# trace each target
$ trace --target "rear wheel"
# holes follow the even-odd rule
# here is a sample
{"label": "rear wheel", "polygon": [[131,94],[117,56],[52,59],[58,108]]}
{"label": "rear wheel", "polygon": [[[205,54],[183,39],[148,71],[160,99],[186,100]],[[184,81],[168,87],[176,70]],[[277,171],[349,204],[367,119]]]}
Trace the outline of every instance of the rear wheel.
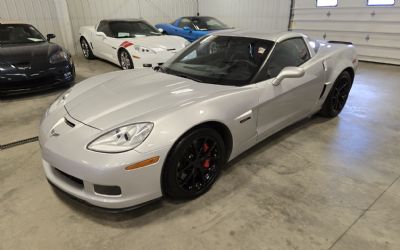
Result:
{"label": "rear wheel", "polygon": [[223,166],[226,160],[226,153],[224,143],[220,135],[215,130],[208,128],[202,128],[191,132],[176,143],[172,149],[164,167],[163,174],[163,183],[164,193],[169,197],[175,199],[193,199],[207,192],[215,182],[220,173]]}
{"label": "rear wheel", "polygon": [[123,70],[131,69],[135,68],[134,67],[131,57],[128,52],[124,49],[120,51],[119,55],[119,59],[120,65]]}
{"label": "rear wheel", "polygon": [[85,38],[82,37],[81,40],[81,46],[83,54],[86,59],[93,59],[96,57],[93,54],[92,50],[91,50],[90,46]]}
{"label": "rear wheel", "polygon": [[327,98],[324,103],[322,108],[319,114],[326,117],[335,117],[340,114],[344,107],[346,103],[352,86],[353,79],[348,71],[343,71],[339,76],[335,82]]}

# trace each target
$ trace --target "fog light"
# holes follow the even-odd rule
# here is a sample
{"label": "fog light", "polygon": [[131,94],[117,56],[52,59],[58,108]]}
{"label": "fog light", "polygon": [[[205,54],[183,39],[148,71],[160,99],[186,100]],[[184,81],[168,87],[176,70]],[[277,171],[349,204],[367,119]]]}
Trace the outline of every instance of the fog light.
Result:
{"label": "fog light", "polygon": [[108,195],[114,196],[121,195],[121,188],[118,186],[106,186],[94,184],[94,189],[97,194]]}

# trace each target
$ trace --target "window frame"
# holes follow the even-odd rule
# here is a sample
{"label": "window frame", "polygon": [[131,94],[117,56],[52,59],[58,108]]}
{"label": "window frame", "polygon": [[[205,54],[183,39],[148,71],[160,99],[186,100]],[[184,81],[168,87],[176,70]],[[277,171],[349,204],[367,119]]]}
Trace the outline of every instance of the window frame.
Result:
{"label": "window frame", "polygon": [[265,81],[267,81],[277,77],[265,78],[263,77],[263,73],[267,68],[269,62],[273,54],[276,50],[276,47],[280,44],[289,40],[296,39],[301,39],[306,47],[309,55],[309,58],[301,64],[297,66],[292,66],[295,67],[300,67],[309,61],[314,57],[314,55],[310,49],[310,47],[305,39],[301,36],[296,36],[298,37],[292,37],[275,43],[269,54],[265,60],[259,71],[255,76],[251,82],[254,84]]}
{"label": "window frame", "polygon": [[339,1],[340,0],[336,0],[336,5],[332,5],[324,6],[318,5],[318,1],[320,0],[316,0],[316,7],[319,8],[327,8],[338,7]]}
{"label": "window frame", "polygon": [[393,0],[393,4],[369,4],[369,1],[371,0],[366,0],[366,5],[369,7],[374,7],[379,6],[377,7],[381,6],[386,7],[395,6],[396,2],[396,0]]}

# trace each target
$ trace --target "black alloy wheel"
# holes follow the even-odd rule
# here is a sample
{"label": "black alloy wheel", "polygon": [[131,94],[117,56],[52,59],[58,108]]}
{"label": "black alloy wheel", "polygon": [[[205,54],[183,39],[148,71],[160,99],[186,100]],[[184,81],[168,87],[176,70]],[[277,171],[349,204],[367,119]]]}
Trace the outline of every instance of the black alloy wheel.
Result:
{"label": "black alloy wheel", "polygon": [[220,135],[214,129],[204,128],[195,131],[189,134],[182,139],[174,146],[170,155],[166,162],[165,168],[163,172],[164,186],[164,190],[169,197],[177,199],[190,199],[195,198],[208,191],[217,179],[226,160],[225,149],[223,141]]}
{"label": "black alloy wheel", "polygon": [[335,82],[320,112],[321,115],[328,117],[334,117],[338,115],[343,109],[346,103],[349,96],[350,91],[352,87],[353,80],[348,71],[343,71],[339,76]]}

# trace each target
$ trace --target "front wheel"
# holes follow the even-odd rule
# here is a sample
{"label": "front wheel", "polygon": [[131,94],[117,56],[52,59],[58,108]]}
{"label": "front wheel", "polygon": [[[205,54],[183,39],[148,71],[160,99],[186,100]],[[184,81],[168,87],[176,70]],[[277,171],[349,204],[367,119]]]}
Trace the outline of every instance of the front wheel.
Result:
{"label": "front wheel", "polygon": [[332,87],[331,91],[327,97],[319,114],[326,117],[335,117],[340,114],[344,107],[346,103],[352,86],[353,79],[348,71],[343,71],[339,76]]}
{"label": "front wheel", "polygon": [[95,57],[90,47],[90,46],[85,38],[82,37],[81,40],[81,47],[83,54],[86,59],[94,59]]}
{"label": "front wheel", "polygon": [[216,180],[220,173],[222,168],[226,161],[226,153],[224,143],[220,135],[215,130],[208,128],[202,128],[191,132],[177,142],[171,150],[170,154],[167,159],[163,171],[163,192],[169,197],[175,199],[193,199],[203,194],[209,190]]}
{"label": "front wheel", "polygon": [[133,69],[134,67],[131,57],[128,52],[124,48],[119,54],[119,59],[120,65],[123,70]]}

